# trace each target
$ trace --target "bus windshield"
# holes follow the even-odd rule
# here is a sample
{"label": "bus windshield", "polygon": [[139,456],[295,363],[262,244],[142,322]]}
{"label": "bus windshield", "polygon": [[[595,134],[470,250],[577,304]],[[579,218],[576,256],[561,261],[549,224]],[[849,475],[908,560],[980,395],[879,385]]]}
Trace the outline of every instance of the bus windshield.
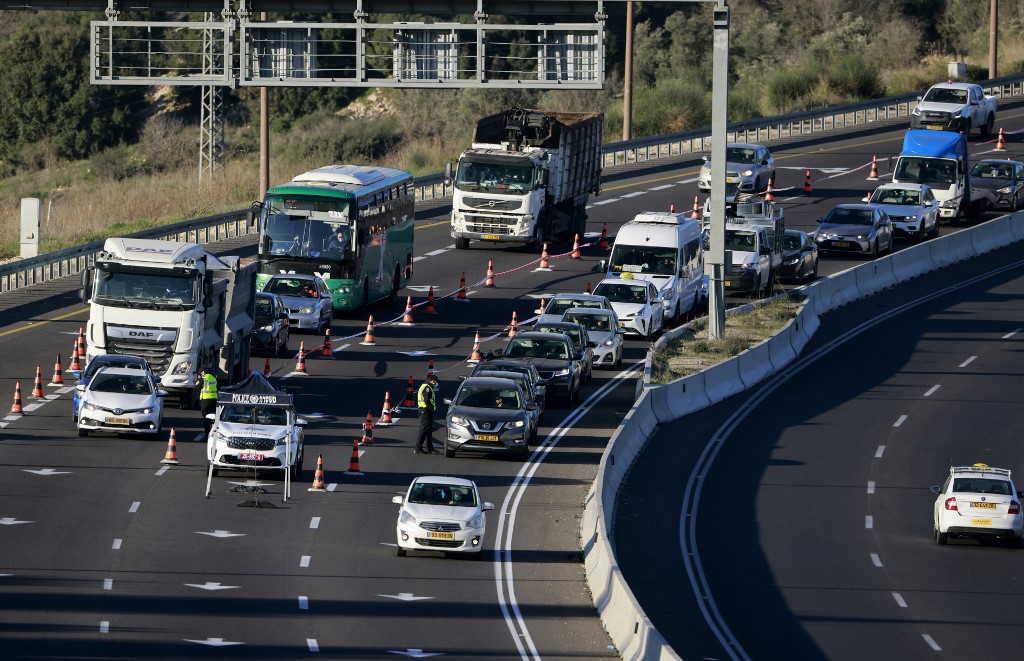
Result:
{"label": "bus windshield", "polygon": [[348,215],[348,203],[344,201],[319,201],[277,200],[271,199],[265,228],[264,247],[267,255],[342,260],[350,256],[353,249],[351,238],[352,230]]}

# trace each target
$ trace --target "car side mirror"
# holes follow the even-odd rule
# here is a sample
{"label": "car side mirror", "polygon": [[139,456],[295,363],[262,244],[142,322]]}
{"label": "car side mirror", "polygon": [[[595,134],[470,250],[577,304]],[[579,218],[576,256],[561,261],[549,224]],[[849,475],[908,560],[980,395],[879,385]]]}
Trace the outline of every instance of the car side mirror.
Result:
{"label": "car side mirror", "polygon": [[295,424],[299,426],[304,426],[308,425],[308,421],[305,419],[301,418],[297,418]]}
{"label": "car side mirror", "polygon": [[931,486],[929,490],[933,494],[937,495],[939,494],[941,490],[939,486]]}
{"label": "car side mirror", "polygon": [[285,311],[279,311],[277,317],[280,320],[288,319],[289,317],[288,313]]}
{"label": "car side mirror", "polygon": [[76,390],[80,392],[84,392],[86,390],[87,386],[83,384],[79,384],[75,386]]}
{"label": "car side mirror", "polygon": [[823,217],[818,217],[817,219],[816,217],[816,222],[821,223],[825,220],[824,219]]}
{"label": "car side mirror", "polygon": [[446,183],[451,183],[454,178],[455,174],[455,162],[449,162],[445,164],[445,175]]}
{"label": "car side mirror", "polygon": [[592,340],[587,342],[587,347],[592,348],[596,348],[599,346],[598,342]]}
{"label": "car side mirror", "polygon": [[402,505],[404,501],[404,497],[399,495],[397,495],[392,497],[392,503]]}
{"label": "car side mirror", "polygon": [[494,510],[495,507],[493,503],[488,502],[484,502],[481,506],[481,510],[484,511],[490,511]]}
{"label": "car side mirror", "polygon": [[450,398],[443,398],[442,400],[444,404],[451,405],[452,403],[452,399]]}
{"label": "car side mirror", "polygon": [[607,267],[607,263],[606,260],[602,259],[598,261],[598,271],[605,271]]}
{"label": "car side mirror", "polygon": [[157,390],[156,392],[156,396],[159,397],[165,397],[169,396],[169,392],[165,390]]}

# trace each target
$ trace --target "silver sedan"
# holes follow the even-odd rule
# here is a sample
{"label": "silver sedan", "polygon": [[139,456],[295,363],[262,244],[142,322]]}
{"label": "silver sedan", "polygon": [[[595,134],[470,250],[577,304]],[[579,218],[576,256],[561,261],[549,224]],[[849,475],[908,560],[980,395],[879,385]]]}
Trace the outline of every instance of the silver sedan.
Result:
{"label": "silver sedan", "polygon": [[[733,194],[737,191],[747,193],[759,193],[765,191],[769,180],[775,180],[773,186],[778,187],[774,159],[767,148],[762,145],[742,143],[733,143],[726,146],[726,195]],[[698,189],[705,194],[711,190],[711,164],[710,157],[705,157],[705,162],[698,175]]]}
{"label": "silver sedan", "polygon": [[563,321],[578,323],[586,328],[591,340],[598,344],[593,350],[593,367],[608,367],[614,369],[621,369],[623,345],[623,332],[619,330],[618,320],[616,314],[613,310],[601,310],[585,308],[572,308],[563,313]]}

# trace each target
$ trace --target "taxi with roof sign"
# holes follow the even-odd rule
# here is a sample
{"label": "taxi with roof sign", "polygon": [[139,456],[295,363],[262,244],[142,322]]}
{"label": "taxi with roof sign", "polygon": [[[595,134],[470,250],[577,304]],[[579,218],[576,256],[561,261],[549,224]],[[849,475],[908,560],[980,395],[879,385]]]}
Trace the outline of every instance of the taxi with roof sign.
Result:
{"label": "taxi with roof sign", "polygon": [[968,466],[953,466],[943,486],[931,486],[931,492],[937,496],[933,509],[933,536],[937,544],[946,544],[950,538],[969,538],[1000,543],[1012,548],[1019,548],[1024,520],[1021,510],[1021,500],[1024,496],[1024,492],[1018,492],[1011,480],[1011,470],[995,468],[981,462]]}

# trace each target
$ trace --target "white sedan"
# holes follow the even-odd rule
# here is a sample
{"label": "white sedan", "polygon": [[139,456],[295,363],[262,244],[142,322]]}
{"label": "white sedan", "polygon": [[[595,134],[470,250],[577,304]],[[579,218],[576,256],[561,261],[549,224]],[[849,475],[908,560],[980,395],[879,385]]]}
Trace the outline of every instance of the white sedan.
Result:
{"label": "white sedan", "polygon": [[581,324],[587,329],[590,339],[598,344],[593,350],[593,365],[597,367],[606,367],[617,369],[621,368],[623,345],[623,333],[619,328],[618,320],[614,310],[601,310],[578,308],[571,308],[562,315],[564,321]]}
{"label": "white sedan", "polygon": [[405,496],[394,496],[392,501],[400,506],[397,524],[397,556],[405,556],[408,550],[418,550],[476,554],[477,559],[482,558],[482,547],[486,526],[486,512],[495,509],[492,503],[482,501],[476,484],[472,480],[447,476],[421,476],[413,480]]}
{"label": "white sedan", "polygon": [[892,221],[893,237],[918,240],[937,237],[939,233],[939,204],[930,188],[926,184],[912,183],[887,183],[877,188],[867,200],[871,205],[883,209]]}
{"label": "white sedan", "polygon": [[122,367],[103,367],[93,375],[88,384],[79,384],[76,388],[80,399],[77,425],[79,436],[86,436],[93,431],[155,435],[160,432],[162,425],[163,399],[168,393],[159,388],[150,370]]}
{"label": "white sedan", "polygon": [[938,544],[946,544],[950,538],[973,538],[1000,542],[1012,548],[1018,548],[1024,527],[1020,501],[1024,494],[1016,491],[1010,477],[1010,470],[990,467],[981,463],[970,466],[951,467],[950,474],[943,485],[931,487],[931,492],[937,496],[933,510],[933,537]]}
{"label": "white sedan", "polygon": [[624,331],[636,333],[648,340],[662,330],[664,322],[664,307],[656,285],[649,281],[633,279],[631,273],[624,273],[620,276],[605,278],[594,290],[594,294],[606,297],[610,302],[618,318],[619,327]]}

